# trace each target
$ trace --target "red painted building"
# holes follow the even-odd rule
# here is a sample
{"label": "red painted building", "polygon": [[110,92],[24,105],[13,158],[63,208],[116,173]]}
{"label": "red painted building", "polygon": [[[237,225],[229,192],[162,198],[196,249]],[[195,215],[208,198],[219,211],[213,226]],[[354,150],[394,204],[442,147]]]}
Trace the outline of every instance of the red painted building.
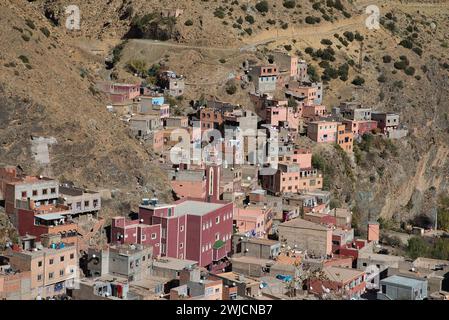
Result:
{"label": "red painted building", "polygon": [[124,218],[118,217],[113,219],[111,231],[111,238],[113,242],[151,244],[157,255],[197,261],[200,266],[212,268],[214,264],[220,264],[231,250],[231,240],[233,229],[233,203],[209,202],[190,200],[182,200],[174,204],[158,204],[155,200],[148,204],[142,204],[139,208],[138,221],[127,222]]}

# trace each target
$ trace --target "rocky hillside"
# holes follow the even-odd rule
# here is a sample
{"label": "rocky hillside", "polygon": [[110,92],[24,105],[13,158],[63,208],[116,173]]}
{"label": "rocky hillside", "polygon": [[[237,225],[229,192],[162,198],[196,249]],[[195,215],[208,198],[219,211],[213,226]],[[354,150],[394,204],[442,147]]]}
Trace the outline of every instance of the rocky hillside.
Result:
{"label": "rocky hillside", "polygon": [[[55,28],[43,14],[34,8],[35,4],[25,1],[9,1],[1,3],[0,18],[0,45],[2,49],[0,53],[0,162],[19,165],[27,172],[36,174],[43,173],[56,177],[63,181],[73,181],[82,186],[98,189],[112,190],[119,189],[117,202],[124,198],[136,200],[144,194],[151,195],[155,189],[161,199],[170,199],[171,194],[167,187],[165,175],[150,161],[153,155],[130,136],[127,127],[118,119],[107,112],[105,108],[105,99],[94,88],[94,78],[89,72],[90,66],[96,65],[97,60],[71,45],[71,40],[59,28]],[[47,154],[45,149],[38,146],[40,136],[50,142]]]}
{"label": "rocky hillside", "polygon": [[[123,210],[135,204],[141,194],[156,188],[162,196],[170,197],[163,175],[150,161],[152,154],[130,138],[125,126],[104,110],[105,99],[94,90],[93,82],[102,77],[103,62],[110,49],[132,34],[149,38],[127,41],[113,73],[120,80],[139,80],[129,73],[127,66],[131,60],[142,60],[149,66],[162,61],[186,77],[188,83],[185,104],[203,94],[211,94],[221,99],[249,105],[247,97],[248,88],[242,89],[237,81],[237,92],[231,95],[226,92],[227,80],[240,74],[242,61],[249,60],[269,62],[269,50],[281,50],[297,54],[314,66],[315,76],[325,81],[325,104],[330,107],[346,100],[359,100],[377,110],[399,112],[403,123],[410,129],[410,136],[399,141],[389,142],[377,139],[359,142],[354,159],[350,159],[332,146],[315,148],[321,168],[328,176],[328,184],[340,203],[353,206],[361,222],[381,216],[401,221],[422,214],[433,216],[438,195],[448,191],[448,124],[449,7],[446,1],[374,1],[354,0],[268,1],[268,6],[260,5],[260,1],[196,1],[97,0],[81,2],[81,30],[74,32],[65,29],[66,14],[64,8],[71,0],[6,1],[1,3],[0,22],[1,35],[0,70],[1,105],[0,122],[0,162],[18,163],[28,171],[51,170],[53,175],[89,186],[108,189],[120,188],[134,200],[129,204],[115,203],[112,210]],[[49,151],[50,162],[47,166],[35,161],[30,136],[56,138]],[[365,24],[365,8],[373,3],[380,8],[382,27],[378,30],[369,30]],[[173,21],[161,18],[160,13],[167,9],[183,9],[183,13]],[[169,30],[170,41],[153,41],[157,35],[166,35]]]}

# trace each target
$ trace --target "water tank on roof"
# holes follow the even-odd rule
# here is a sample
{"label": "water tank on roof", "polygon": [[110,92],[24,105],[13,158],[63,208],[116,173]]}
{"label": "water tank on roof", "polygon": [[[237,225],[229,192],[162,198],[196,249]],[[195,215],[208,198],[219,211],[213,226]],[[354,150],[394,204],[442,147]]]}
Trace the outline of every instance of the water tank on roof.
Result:
{"label": "water tank on roof", "polygon": [[143,198],[142,201],[142,205],[145,205],[146,206],[150,204],[150,199],[146,198]]}
{"label": "water tank on roof", "polygon": [[155,206],[157,205],[159,201],[158,198],[152,198],[150,201],[150,205]]}

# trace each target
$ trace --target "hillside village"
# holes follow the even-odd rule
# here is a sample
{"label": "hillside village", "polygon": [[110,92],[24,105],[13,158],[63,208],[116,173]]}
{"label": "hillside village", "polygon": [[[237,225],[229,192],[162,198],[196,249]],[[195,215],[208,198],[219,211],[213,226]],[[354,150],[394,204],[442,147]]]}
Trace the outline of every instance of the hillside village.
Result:
{"label": "hillside village", "polygon": [[[0,249],[0,299],[87,300],[400,300],[449,299],[449,253],[447,241],[447,198],[434,221],[424,223],[411,219],[392,227],[393,222],[370,210],[366,221],[360,218],[359,208],[337,198],[331,174],[335,170],[353,180],[352,169],[368,157],[370,148],[382,146],[384,155],[397,152],[398,145],[415,133],[398,110],[360,98],[326,104],[330,78],[349,79],[349,65],[332,66],[333,49],[327,44],[325,49],[308,49],[298,55],[287,47],[267,49],[265,55],[268,59],[245,59],[225,81],[217,83],[229,99],[218,98],[215,94],[198,94],[190,78],[177,68],[183,61],[159,60],[150,65],[139,59],[118,62],[114,52],[104,60],[111,73],[85,90],[98,96],[100,108],[128,134],[129,144],[148,151],[148,168],[157,168],[172,198],[158,196],[163,191],[143,189],[143,178],[138,176],[139,194],[144,194],[137,207],[108,208],[108,214],[104,213],[106,203],[113,201],[114,192],[85,187],[85,182],[57,179],[50,171],[35,175],[12,161],[0,165],[0,206],[10,230],[4,234]],[[181,7],[152,14],[152,20],[183,17],[185,13]],[[352,65],[351,89],[362,87],[365,81]],[[318,78],[316,65],[306,60],[305,54],[323,59],[320,67],[327,71]],[[342,43],[349,38],[362,44],[363,36],[356,31],[335,38]],[[155,30],[136,28],[145,24],[135,23],[130,31],[133,37]],[[164,41],[183,36],[164,30],[156,34]],[[323,157],[321,147],[338,155],[329,164]],[[404,72],[410,72],[408,58],[401,58]],[[349,9],[336,13],[342,19],[350,17]],[[245,28],[245,36],[253,34]],[[213,14],[221,17],[220,9]],[[205,86],[195,80],[197,86]]]}

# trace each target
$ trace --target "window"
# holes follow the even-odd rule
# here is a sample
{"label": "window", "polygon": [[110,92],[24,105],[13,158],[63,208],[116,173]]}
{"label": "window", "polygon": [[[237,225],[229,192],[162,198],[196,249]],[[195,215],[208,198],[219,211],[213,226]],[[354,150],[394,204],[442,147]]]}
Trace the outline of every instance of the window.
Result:
{"label": "window", "polygon": [[93,206],[95,209],[98,205],[98,199],[94,199],[93,202]]}
{"label": "window", "polygon": [[84,201],[84,205],[85,207],[89,207],[90,205],[90,201]]}
{"label": "window", "polygon": [[172,208],[168,208],[168,217],[171,217],[172,215]]}
{"label": "window", "polygon": [[38,261],[38,267],[42,267],[42,261]]}
{"label": "window", "polygon": [[65,258],[66,257],[62,256],[60,258],[60,262],[63,262]]}
{"label": "window", "polygon": [[24,191],[21,193],[22,197],[23,198],[27,198],[27,193],[28,192]]}
{"label": "window", "polygon": [[216,217],[215,222],[217,224],[221,223],[220,222],[220,217]]}
{"label": "window", "polygon": [[48,191],[47,189],[43,189],[42,192],[43,195],[47,195]]}
{"label": "window", "polygon": [[76,205],[76,209],[80,210],[81,208],[81,202],[77,202]]}
{"label": "window", "polygon": [[143,234],[142,233],[141,238],[142,241],[146,241],[146,236],[147,235]]}
{"label": "window", "polygon": [[38,195],[38,191],[37,190],[33,190],[32,193],[33,196],[37,196]]}
{"label": "window", "polygon": [[181,241],[180,245],[180,249],[184,248],[183,247],[183,243]]}
{"label": "window", "polygon": [[221,234],[217,233],[215,235],[215,240],[218,241],[220,237],[220,235]]}
{"label": "window", "polygon": [[152,233],[151,235],[151,239],[153,240],[157,238],[157,234],[156,233]]}
{"label": "window", "polygon": [[60,272],[60,276],[64,276],[64,269],[61,269]]}
{"label": "window", "polygon": [[40,281],[42,280],[42,275],[40,274],[38,275],[37,276],[37,280]]}
{"label": "window", "polygon": [[164,228],[162,228],[162,238],[166,238],[166,229]]}
{"label": "window", "polygon": [[55,194],[56,192],[56,188],[51,188],[51,192],[50,190],[51,194]]}
{"label": "window", "polygon": [[72,254],[74,253],[70,254],[70,259],[74,259],[74,254]]}
{"label": "window", "polygon": [[180,228],[180,232],[183,232],[184,230],[184,226],[181,226]]}
{"label": "window", "polygon": [[51,265],[54,263],[54,259],[50,259],[49,262],[50,266]]}
{"label": "window", "polygon": [[49,274],[49,279],[53,279],[54,275],[53,271],[52,273],[51,271]]}

